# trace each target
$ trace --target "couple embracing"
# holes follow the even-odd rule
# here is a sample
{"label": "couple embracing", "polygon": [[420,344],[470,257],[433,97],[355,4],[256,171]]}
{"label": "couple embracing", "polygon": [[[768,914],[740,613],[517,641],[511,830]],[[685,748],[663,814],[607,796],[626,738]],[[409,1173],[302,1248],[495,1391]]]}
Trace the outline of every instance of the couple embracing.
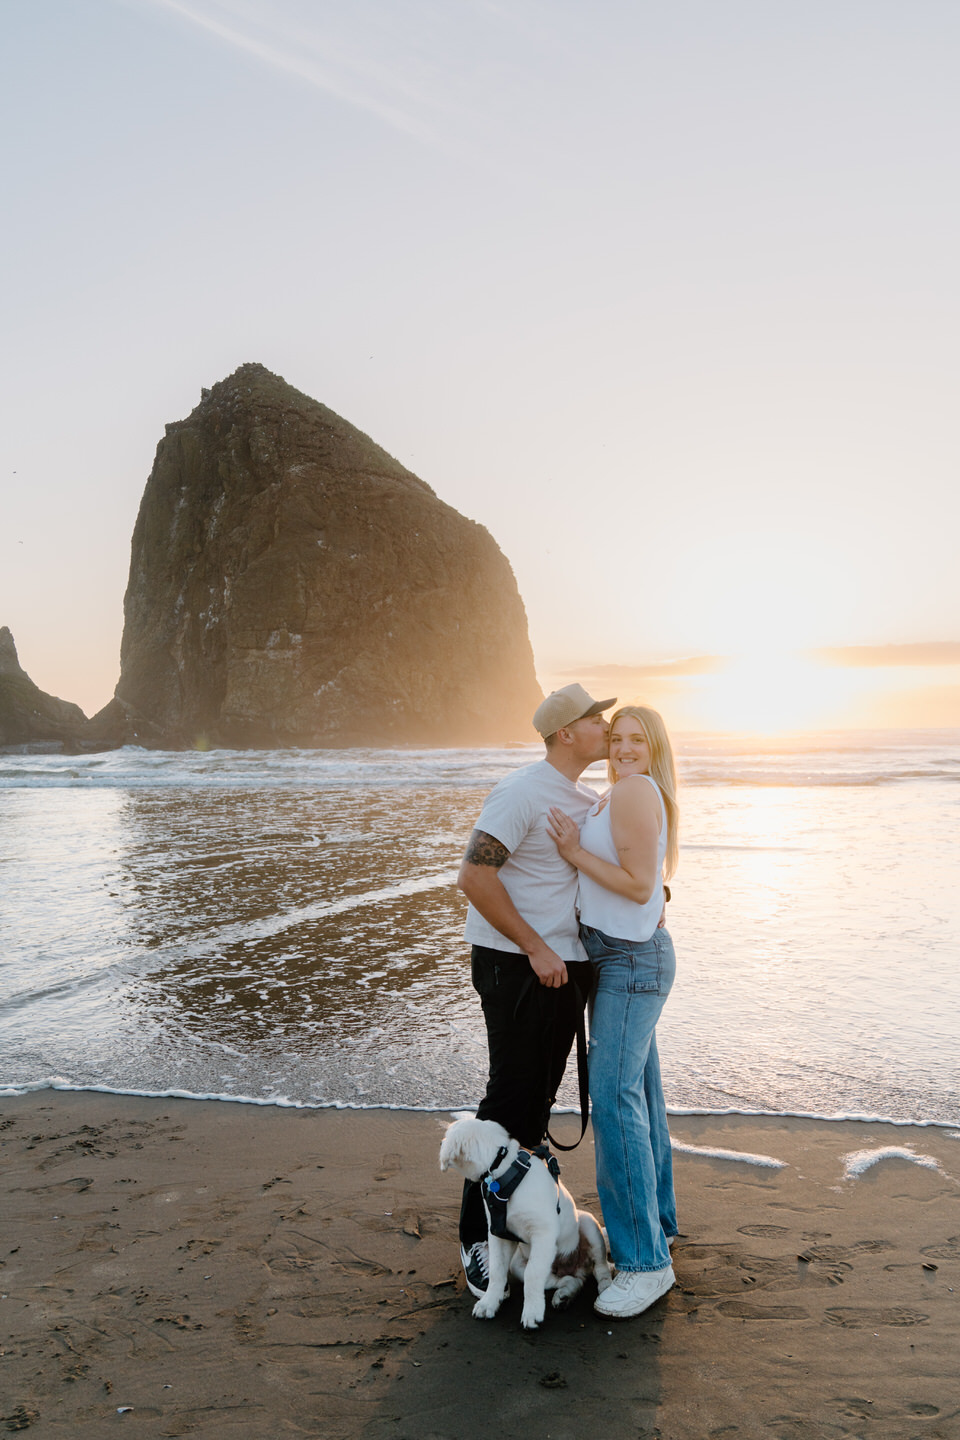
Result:
{"label": "couple embracing", "polygon": [[[603,719],[616,700],[594,701],[581,685],[569,685],[547,696],[532,720],[546,744],[546,758],[516,771],[493,787],[471,836],[457,883],[470,902],[465,933],[472,946],[472,981],[481,999],[489,1045],[489,1079],[477,1118],[498,1121],[523,1147],[533,1150],[542,1140],[586,1001],[591,996],[589,1082],[600,1202],[616,1273],[613,1283],[595,1301],[601,1315],[624,1318],[642,1313],[675,1283],[669,1248],[677,1229],[670,1143],[655,1038],[656,1023],[674,979],[674,945],[663,925],[664,883],[677,860],[676,778],[671,746],[659,714],[645,707],[626,706]],[[479,1296],[486,1288],[487,1222],[479,1185],[466,1183],[460,1217],[461,1254],[469,1288]],[[587,766],[606,757],[611,788],[602,798],[577,782]]]}

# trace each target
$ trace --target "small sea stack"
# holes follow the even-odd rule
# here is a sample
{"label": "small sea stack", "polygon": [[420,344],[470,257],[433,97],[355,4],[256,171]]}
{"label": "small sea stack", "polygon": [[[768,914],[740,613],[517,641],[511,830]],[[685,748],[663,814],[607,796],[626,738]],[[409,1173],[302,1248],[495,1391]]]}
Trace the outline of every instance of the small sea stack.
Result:
{"label": "small sea stack", "polygon": [[13,636],[9,628],[4,626],[0,628],[0,748],[21,747],[44,749],[74,748],[78,734],[88,722],[79,706],[50,695],[39,688],[21,666]]}
{"label": "small sea stack", "polygon": [[247,364],[207,391],[187,419],[167,426],[145,489],[133,536],[119,679],[115,699],[92,724],[126,742],[169,747],[220,746],[468,745],[533,740],[531,717],[540,697],[523,606],[510,565],[487,530],[441,501],[431,488],[345,420],[258,364]]}

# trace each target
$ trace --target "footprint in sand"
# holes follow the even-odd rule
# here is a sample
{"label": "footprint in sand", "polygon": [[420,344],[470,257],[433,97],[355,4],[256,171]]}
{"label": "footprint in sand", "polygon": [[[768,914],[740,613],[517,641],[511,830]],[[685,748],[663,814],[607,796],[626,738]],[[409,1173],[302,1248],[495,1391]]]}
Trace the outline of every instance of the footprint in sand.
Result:
{"label": "footprint in sand", "polygon": [[95,1183],[92,1177],[77,1176],[67,1180],[34,1187],[25,1187],[28,1193],[40,1195],[66,1191],[81,1193],[90,1188]]}
{"label": "footprint in sand", "polygon": [[332,1257],[329,1262],[331,1268],[345,1275],[379,1277],[392,1273],[389,1268],[376,1261],[366,1259],[352,1251],[346,1251]]}
{"label": "footprint in sand", "polygon": [[835,1260],[818,1262],[812,1261],[800,1267],[795,1259],[748,1256],[740,1260],[740,1268],[746,1271],[766,1290],[788,1290],[810,1285],[831,1286],[842,1284],[845,1275],[854,1268],[849,1262]]}
{"label": "footprint in sand", "polygon": [[949,1237],[947,1243],[923,1248],[920,1252],[929,1258],[938,1259],[960,1259],[960,1236]]}
{"label": "footprint in sand", "polygon": [[15,1408],[10,1414],[0,1417],[0,1419],[6,1422],[7,1431],[17,1431],[26,1429],[40,1418],[39,1412],[20,1405]]}
{"label": "footprint in sand", "polygon": [[397,1153],[389,1153],[383,1156],[380,1168],[375,1174],[374,1178],[379,1181],[386,1180],[399,1172],[402,1167],[402,1156]]}
{"label": "footprint in sand", "polygon": [[907,1307],[835,1307],[824,1312],[825,1318],[831,1324],[850,1329],[865,1329],[880,1326],[907,1327],[926,1323],[930,1317]]}
{"label": "footprint in sand", "polygon": [[240,1344],[254,1343],[260,1340],[264,1333],[264,1327],[253,1320],[249,1314],[235,1312],[233,1318],[233,1329],[235,1340]]}
{"label": "footprint in sand", "polygon": [[[841,1408],[840,1414],[860,1420],[882,1419],[891,1420],[894,1413],[888,1409],[882,1415],[875,1402],[865,1397],[832,1397],[830,1403]],[[929,1418],[941,1414],[937,1406],[921,1402],[907,1402],[903,1406],[903,1413],[915,1417]]]}
{"label": "footprint in sand", "polygon": [[752,1224],[738,1227],[738,1233],[755,1237],[768,1237],[773,1238],[789,1233],[787,1227],[769,1224]]}
{"label": "footprint in sand", "polygon": [[774,1306],[762,1306],[743,1301],[729,1300],[716,1305],[717,1310],[724,1315],[733,1318],[764,1321],[777,1320],[799,1320],[808,1318],[808,1312],[801,1307],[788,1305]]}
{"label": "footprint in sand", "polygon": [[683,1251],[685,1260],[716,1260],[720,1263],[731,1264],[736,1263],[728,1253],[725,1247],[721,1245],[704,1245],[690,1244],[684,1246]]}
{"label": "footprint in sand", "polygon": [[783,1440],[788,1436],[793,1440],[822,1440],[824,1432],[819,1425],[805,1418],[794,1415],[778,1415],[765,1422],[765,1428],[772,1430],[775,1425],[779,1427],[778,1436]]}
{"label": "footprint in sand", "polygon": [[745,1284],[756,1284],[756,1277],[742,1272],[740,1255],[730,1253],[721,1247],[691,1245],[684,1248],[684,1260],[690,1262],[705,1261],[697,1274],[687,1272],[682,1288],[684,1295],[700,1298],[716,1297],[725,1294],[743,1294]]}
{"label": "footprint in sand", "polygon": [[800,1254],[799,1259],[806,1261],[831,1262],[848,1259],[856,1255],[881,1251],[895,1248],[893,1244],[885,1240],[865,1240],[847,1246],[833,1245],[819,1245],[811,1246]]}
{"label": "footprint in sand", "polygon": [[877,1413],[874,1403],[869,1399],[862,1397],[834,1397],[830,1403],[843,1407],[841,1413],[848,1417],[862,1420],[875,1418]]}

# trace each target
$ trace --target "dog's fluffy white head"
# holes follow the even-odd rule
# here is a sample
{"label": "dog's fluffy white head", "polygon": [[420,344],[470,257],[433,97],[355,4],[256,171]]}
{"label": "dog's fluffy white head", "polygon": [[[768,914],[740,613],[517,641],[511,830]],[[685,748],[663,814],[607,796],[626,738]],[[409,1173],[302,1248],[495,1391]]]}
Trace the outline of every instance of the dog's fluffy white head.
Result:
{"label": "dog's fluffy white head", "polygon": [[447,1128],[440,1150],[440,1167],[443,1172],[454,1167],[469,1180],[477,1181],[488,1171],[501,1147],[511,1147],[511,1142],[507,1131],[496,1122],[471,1118],[456,1121]]}

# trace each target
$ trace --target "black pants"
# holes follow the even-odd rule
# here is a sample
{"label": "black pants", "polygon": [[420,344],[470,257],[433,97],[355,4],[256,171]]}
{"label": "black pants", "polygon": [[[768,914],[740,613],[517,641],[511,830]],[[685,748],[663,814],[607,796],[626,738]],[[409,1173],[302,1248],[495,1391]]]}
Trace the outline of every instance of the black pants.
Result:
{"label": "black pants", "polygon": [[[489,1074],[486,1091],[478,1109],[478,1118],[498,1121],[525,1148],[532,1149],[542,1141],[576,1034],[578,1020],[590,993],[593,969],[588,961],[568,964],[568,984],[555,989],[541,985],[526,956],[474,945],[471,964],[473,985],[480,997],[488,1036]],[[487,1226],[479,1185],[465,1182],[459,1232],[465,1246],[486,1238]]]}

